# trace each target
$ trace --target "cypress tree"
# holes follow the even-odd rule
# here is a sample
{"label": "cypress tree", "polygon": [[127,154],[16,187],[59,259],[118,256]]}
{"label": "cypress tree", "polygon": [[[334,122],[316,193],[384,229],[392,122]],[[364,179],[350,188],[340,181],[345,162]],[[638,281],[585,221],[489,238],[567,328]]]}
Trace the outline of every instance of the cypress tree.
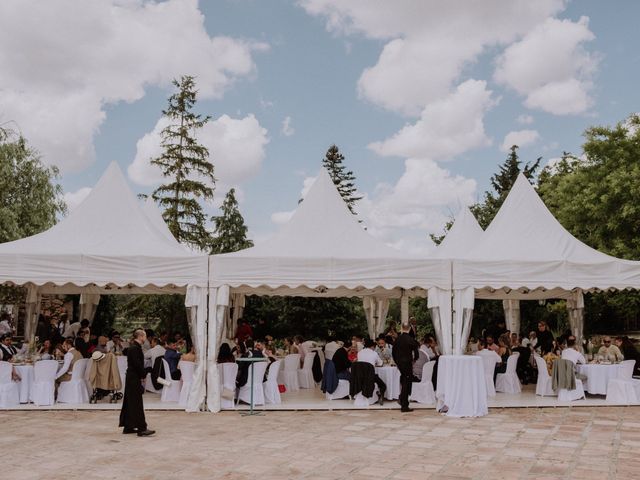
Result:
{"label": "cypress tree", "polygon": [[254,246],[253,242],[247,238],[247,228],[241,215],[235,195],[235,189],[231,188],[226,195],[222,207],[222,215],[211,218],[215,225],[214,237],[212,243],[211,253],[213,254],[233,252]]}

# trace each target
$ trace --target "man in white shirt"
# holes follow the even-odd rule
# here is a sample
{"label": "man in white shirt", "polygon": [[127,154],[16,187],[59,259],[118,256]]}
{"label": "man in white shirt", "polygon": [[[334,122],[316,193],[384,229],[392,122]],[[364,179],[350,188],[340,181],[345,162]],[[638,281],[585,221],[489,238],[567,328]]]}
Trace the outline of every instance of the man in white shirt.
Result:
{"label": "man in white shirt", "polygon": [[158,338],[152,337],[150,341],[151,348],[144,352],[144,362],[146,368],[153,368],[156,358],[164,356],[166,350],[163,346],[159,344]]}
{"label": "man in white shirt", "polygon": [[62,366],[56,374],[56,381],[58,384],[65,381],[70,381],[74,363],[83,358],[81,353],[73,347],[73,341],[67,338],[62,345],[62,349],[65,353],[64,358],[64,362]]}
{"label": "man in white shirt", "polygon": [[328,338],[330,341],[326,344],[324,348],[325,358],[328,360],[332,360],[335,353],[341,346],[333,337]]}
{"label": "man in white shirt", "polygon": [[482,338],[478,340],[478,351],[474,354],[479,356],[492,358],[496,360],[496,363],[500,363],[502,361],[500,356],[494,351],[486,348],[486,341]]}
{"label": "man in white shirt", "polygon": [[[357,361],[370,363],[373,367],[382,366],[383,364],[382,360],[375,350],[376,344],[372,339],[365,339],[363,346],[364,348],[357,353]],[[374,374],[374,381],[378,387],[379,391],[379,404],[382,405],[384,400],[384,394],[386,390],[386,385],[377,374]]]}
{"label": "man in white shirt", "polygon": [[573,335],[567,338],[567,347],[562,351],[561,358],[563,359],[573,361],[574,365],[581,364],[587,364],[586,360],[582,353],[578,352],[576,348],[576,339]]}
{"label": "man in white shirt", "polygon": [[128,347],[128,343],[123,341],[119,332],[114,330],[111,334],[111,339],[107,342],[106,346],[107,348],[107,352],[111,352],[115,354],[122,354],[124,349],[124,348]]}

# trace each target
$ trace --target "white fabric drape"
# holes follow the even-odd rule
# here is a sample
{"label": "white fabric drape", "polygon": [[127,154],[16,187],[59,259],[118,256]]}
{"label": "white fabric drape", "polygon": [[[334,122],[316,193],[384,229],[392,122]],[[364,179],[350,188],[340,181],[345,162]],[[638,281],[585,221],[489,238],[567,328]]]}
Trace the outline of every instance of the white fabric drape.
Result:
{"label": "white fabric drape", "polygon": [[80,306],[80,320],[87,319],[91,325],[94,319],[100,299],[100,294],[81,293],[79,302]]}
{"label": "white fabric drape", "polygon": [[400,301],[401,311],[401,325],[408,325],[409,321],[409,297],[406,291],[403,289]]}
{"label": "white fabric drape", "polygon": [[207,292],[205,288],[194,286],[188,286],[185,298],[185,305],[189,310],[189,324],[192,340],[195,347],[197,359],[193,378],[187,402],[186,412],[195,412],[200,411],[203,407],[206,394],[207,344]]}
{"label": "white fabric drape", "polygon": [[41,295],[39,287],[30,284],[27,288],[27,293],[25,302],[26,304],[25,327],[25,331],[24,335],[26,340],[30,342],[34,340],[40,310],[41,300]]}
{"label": "white fabric drape", "polygon": [[475,291],[472,287],[454,291],[453,308],[453,342],[452,351],[454,355],[461,355],[465,353],[471,327],[473,312]]}
{"label": "white fabric drape", "polygon": [[367,322],[369,337],[373,340],[384,331],[386,317],[389,307],[389,298],[384,298],[372,296],[365,296],[363,299],[363,306]]}
{"label": "white fabric drape", "polygon": [[433,324],[440,351],[443,354],[452,354],[452,326],[451,309],[452,305],[451,298],[451,291],[434,287],[428,289],[428,307],[430,311]]}
{"label": "white fabric drape", "polygon": [[572,297],[567,300],[567,306],[569,317],[569,321],[572,333],[576,338],[576,345],[580,348],[582,348],[582,344],[584,329],[584,299],[582,290],[579,289],[572,293]]}
{"label": "white fabric drape", "polygon": [[209,312],[208,335],[208,344],[207,353],[208,357],[207,380],[207,408],[213,412],[219,412],[221,407],[221,401],[220,380],[216,362],[220,345],[223,337],[223,323],[225,316],[225,311],[229,305],[229,288],[227,285],[209,289]]}
{"label": "white fabric drape", "polygon": [[503,306],[505,317],[506,328],[513,333],[520,333],[521,318],[520,313],[520,304],[519,300],[511,299],[503,299]]}

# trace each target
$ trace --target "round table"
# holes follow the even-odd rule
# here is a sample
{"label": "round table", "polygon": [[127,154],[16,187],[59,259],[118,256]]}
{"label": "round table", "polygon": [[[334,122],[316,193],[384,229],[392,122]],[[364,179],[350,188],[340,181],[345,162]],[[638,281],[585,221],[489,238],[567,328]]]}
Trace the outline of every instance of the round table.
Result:
{"label": "round table", "polygon": [[400,392],[400,372],[396,366],[383,366],[375,368],[377,376],[386,384],[385,399],[390,400],[398,399]]}
{"label": "round table", "polygon": [[438,362],[437,387],[436,394],[436,409],[439,410],[445,406],[448,407],[447,416],[458,417],[476,417],[488,414],[487,393],[483,362],[481,357],[473,355],[444,355],[439,357]]}
{"label": "round table", "polygon": [[583,381],[584,390],[592,394],[606,395],[609,379],[617,378],[621,365],[619,364],[580,364],[576,367],[579,373],[584,375],[588,378]]}
{"label": "round table", "polygon": [[14,365],[14,369],[21,378],[21,381],[17,383],[19,383],[19,399],[20,403],[28,403],[30,400],[30,394],[34,379],[34,368],[32,364],[22,364],[20,365]]}

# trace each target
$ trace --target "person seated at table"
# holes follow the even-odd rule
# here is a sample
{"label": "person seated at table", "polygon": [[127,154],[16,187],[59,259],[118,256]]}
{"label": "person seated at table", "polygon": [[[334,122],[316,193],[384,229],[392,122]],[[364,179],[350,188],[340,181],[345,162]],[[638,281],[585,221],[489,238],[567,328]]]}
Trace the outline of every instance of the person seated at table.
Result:
{"label": "person seated at table", "polygon": [[180,360],[181,355],[175,342],[167,344],[163,357],[167,362],[168,366],[169,364],[170,375],[173,380],[180,380],[181,376],[181,372],[178,368],[178,364]]}
{"label": "person seated at table", "polygon": [[56,383],[59,383],[71,380],[71,376],[74,364],[83,358],[82,354],[74,347],[74,342],[70,337],[62,342],[62,349],[64,353],[64,361],[62,366],[56,374]]}
{"label": "person seated at table", "polygon": [[347,352],[349,361],[353,362],[357,361],[358,350],[357,343],[354,339],[354,337],[353,336],[349,343],[347,348]]}
{"label": "person seated at table", "polygon": [[608,336],[603,337],[603,344],[598,351],[598,355],[612,361],[618,362],[623,360],[623,356],[620,350],[617,345],[612,344],[611,338]]}
{"label": "person seated at table", "polygon": [[336,350],[333,356],[332,361],[333,361],[338,379],[346,380],[350,380],[350,373],[351,361],[348,356],[348,349],[344,346],[348,343],[346,342]]}
{"label": "person seated at table", "polygon": [[[114,355],[119,355],[123,354],[123,350],[129,345],[123,341],[119,332],[115,330],[113,330],[110,335],[110,339],[107,343],[107,351],[116,354]],[[153,336],[150,338],[154,338]]]}
{"label": "person seated at table", "polygon": [[481,338],[478,341],[478,349],[475,355],[481,356],[488,356],[496,359],[496,364],[502,361],[501,360],[500,356],[493,350],[486,348],[486,341]]}
{"label": "person seated at table", "polygon": [[392,347],[386,343],[384,335],[380,335],[377,339],[376,343],[377,343],[375,350],[378,355],[379,355],[383,362],[390,362],[392,359]]}
{"label": "person seated at table", "polygon": [[417,360],[413,364],[413,382],[420,382],[422,378],[422,371],[425,364],[430,360],[428,342],[428,336],[424,336],[421,341],[421,344],[418,351],[419,355]]}
{"label": "person seated at table", "polygon": [[52,345],[51,340],[47,339],[45,339],[41,347],[38,351],[39,356],[40,355],[41,360],[50,360],[54,358],[53,353],[54,353],[54,349]]}
{"label": "person seated at table", "polygon": [[183,354],[187,352],[187,348],[186,341],[182,335],[182,334],[178,333],[178,332],[174,334],[174,342],[176,346],[177,351],[182,354]]}
{"label": "person seated at table", "polygon": [[512,353],[520,353],[517,361],[516,372],[519,378],[524,385],[526,385],[532,380],[533,376],[532,366],[530,362],[531,353],[531,349],[521,345],[520,337],[518,335],[514,340],[512,336],[512,345],[511,349]]}
{"label": "person seated at table", "polygon": [[90,346],[89,342],[90,338],[90,330],[87,328],[83,328],[79,330],[78,334],[75,338],[74,343],[74,348],[79,351],[83,358],[89,358],[91,354],[89,350]]}
{"label": "person seated at table", "polygon": [[543,359],[545,361],[548,373],[551,377],[552,374],[553,366],[554,361],[561,357],[555,354],[553,347],[548,351],[541,349],[541,356]]}
{"label": "person seated at table", "polygon": [[486,348],[493,351],[498,352],[498,351],[500,347],[496,344],[493,336],[491,335],[487,335],[485,339],[486,341]]}
{"label": "person seated at table", "polygon": [[107,345],[108,341],[108,337],[100,335],[97,339],[97,343],[94,350],[103,353],[108,353],[108,349]]}
{"label": "person seated at table", "polygon": [[569,336],[566,341],[566,348],[562,350],[561,358],[572,361],[574,365],[579,364],[586,364],[587,362],[585,358],[582,353],[577,350],[576,338],[573,336]]}
{"label": "person seated at table", "polygon": [[328,343],[325,345],[324,350],[325,358],[329,360],[331,360],[332,359],[334,354],[340,346],[341,345],[337,342],[335,337],[331,335],[331,336],[328,337]]}
{"label": "person seated at table", "polygon": [[[376,344],[372,339],[364,339],[364,348],[357,353],[357,362],[368,362],[375,368],[383,365],[383,361],[375,350]],[[383,399],[387,386],[376,373],[374,376],[374,381],[378,387],[379,391],[380,405],[383,405]]]}
{"label": "person seated at table", "polygon": [[494,373],[494,384],[498,373],[506,373],[507,363],[508,359],[511,354],[510,343],[510,335],[504,334],[499,337],[498,342],[498,350],[496,353],[501,357],[501,362],[496,365]]}
{"label": "person seated at table", "polygon": [[522,346],[527,347],[531,349],[535,349],[537,345],[537,341],[536,332],[534,331],[530,331],[528,337],[523,338],[522,343],[521,341]]}
{"label": "person seated at table", "polygon": [[284,341],[284,351],[285,355],[291,354],[295,354],[299,353],[297,345],[296,345],[291,337],[285,337],[283,343]]}
{"label": "person seated at table", "polygon": [[436,360],[440,355],[438,344],[436,338],[432,335],[426,335],[427,341],[425,351],[429,356],[429,360]]}
{"label": "person seated at table", "polygon": [[166,350],[159,342],[160,340],[156,337],[152,337],[150,341],[150,348],[143,353],[144,363],[146,369],[149,374],[155,364],[156,358],[164,356]]}
{"label": "person seated at table", "polygon": [[14,356],[18,354],[18,350],[13,344],[13,339],[11,334],[4,334],[0,339],[0,360],[9,362]]}
{"label": "person seated at table", "polygon": [[220,347],[217,359],[217,363],[235,363],[235,357],[232,352],[230,345],[225,342],[220,345]]}
{"label": "person seated at table", "polygon": [[466,351],[472,354],[476,353],[478,349],[478,345],[477,340],[475,337],[471,336],[468,342]]}
{"label": "person seated at table", "polygon": [[512,349],[515,347],[520,346],[520,337],[518,333],[511,333],[510,338],[510,345]]}
{"label": "person seated at table", "polygon": [[[247,384],[248,379],[248,375],[250,364],[250,362],[238,362],[238,371],[236,379],[236,385],[238,388],[243,386]],[[264,357],[263,352],[255,348],[255,345],[253,340],[249,338],[245,342],[246,347],[246,351],[241,358],[260,358]]]}
{"label": "person seated at table", "polygon": [[636,362],[634,368],[634,375],[640,375],[640,356],[636,348],[631,341],[628,336],[619,336],[614,339],[615,344],[620,350],[623,356],[624,360],[635,360]]}

